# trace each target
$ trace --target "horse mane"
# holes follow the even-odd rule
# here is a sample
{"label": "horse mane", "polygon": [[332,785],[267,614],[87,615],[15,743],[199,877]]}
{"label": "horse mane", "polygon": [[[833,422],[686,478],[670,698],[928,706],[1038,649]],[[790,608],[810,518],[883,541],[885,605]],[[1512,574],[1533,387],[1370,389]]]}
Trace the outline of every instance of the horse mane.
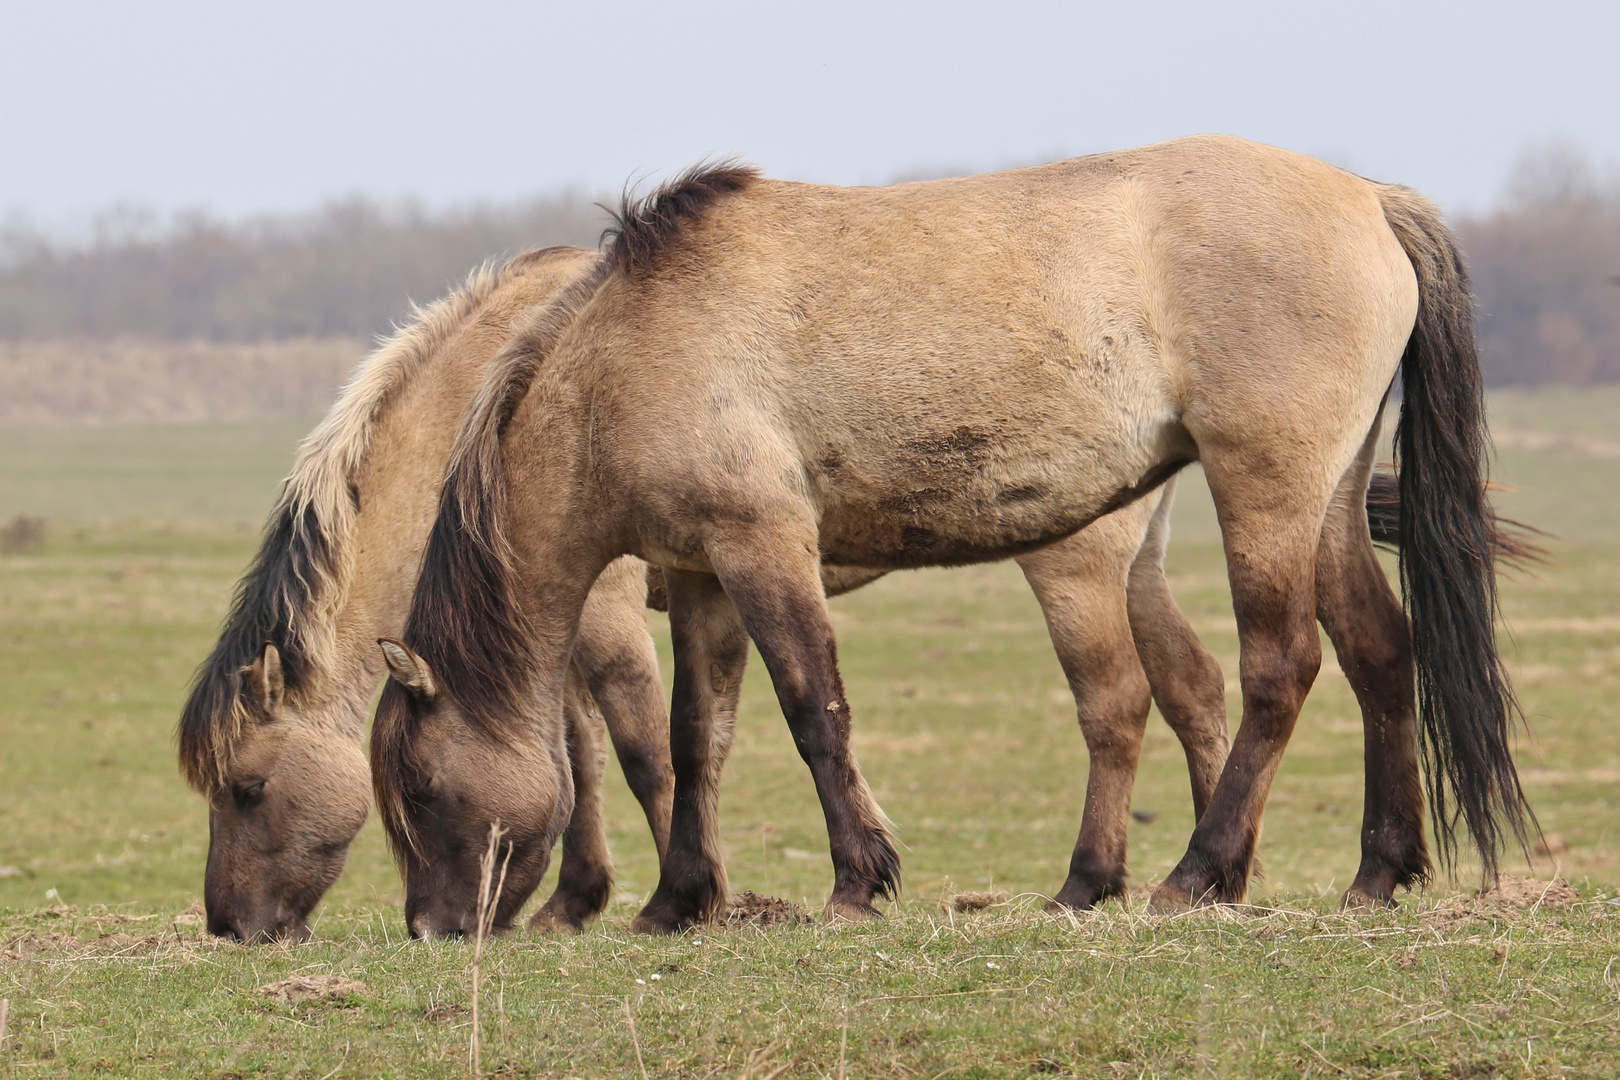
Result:
{"label": "horse mane", "polygon": [[196,673],[178,725],[179,761],[189,785],[210,795],[224,784],[231,753],[249,715],[242,675],[268,641],[278,648],[289,697],[307,691],[332,667],[336,615],[344,602],[349,569],[349,540],[358,508],[349,482],[366,457],[374,431],[387,404],[505,283],[572,249],[552,248],[524,252],[498,265],[492,259],[472,271],[460,288],[427,307],[413,305],[408,320],[361,362],[324,420],[301,442],[294,466],[268,519],[259,551],[236,589],[218,641]]}
{"label": "horse mane", "polygon": [[[545,306],[498,353],[458,430],[401,639],[427,663],[442,693],[451,693],[470,723],[499,741],[509,741],[518,734],[522,688],[532,667],[532,630],[517,599],[517,586],[504,525],[508,505],[500,437],[557,339],[614,269],[604,259]],[[417,718],[402,687],[389,679],[375,711],[371,743],[372,773],[377,805],[396,856],[415,846],[414,834],[405,810],[419,768],[412,750]]]}
{"label": "horse mane", "polygon": [[617,272],[630,278],[651,277],[677,247],[691,225],[703,218],[712,206],[726,196],[746,190],[760,178],[760,170],[731,161],[695,164],[640,200],[625,191],[618,210],[610,212],[614,223],[601,235],[605,257]]}
{"label": "horse mane", "polygon": [[[614,277],[644,281],[665,266],[693,225],[724,197],[747,189],[759,176],[757,170],[730,163],[695,165],[642,199],[626,194],[603,237],[603,257],[592,273],[572,283],[497,354],[456,435],[402,640],[428,664],[442,693],[456,701],[466,722],[494,741],[511,745],[525,730],[525,691],[534,669],[533,629],[521,606],[506,527],[507,497],[501,439],[509,421],[564,332],[605,283]],[[391,680],[385,687],[372,723],[371,762],[376,803],[397,858],[416,848],[416,838],[407,809],[422,771],[413,749],[419,717],[403,689]]]}

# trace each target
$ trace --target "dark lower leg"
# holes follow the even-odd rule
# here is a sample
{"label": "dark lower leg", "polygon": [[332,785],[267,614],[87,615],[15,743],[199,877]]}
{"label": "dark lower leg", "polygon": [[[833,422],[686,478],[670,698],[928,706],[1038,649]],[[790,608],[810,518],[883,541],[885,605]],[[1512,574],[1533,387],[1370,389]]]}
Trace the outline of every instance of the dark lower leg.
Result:
{"label": "dark lower leg", "polygon": [[712,575],[669,570],[666,574],[675,657],[674,695],[670,718],[670,746],[674,783],[669,844],[662,859],[659,886],[632,925],[643,932],[673,933],[715,917],[727,901],[727,882],[718,832],[719,778],[731,744],[737,703],[749,642],[734,607]]}
{"label": "dark lower leg", "polygon": [[1077,696],[1082,730],[1089,750],[1089,772],[1082,824],[1065,882],[1053,901],[1058,906],[1083,910],[1125,891],[1127,829],[1131,796],[1148,709],[1145,683],[1135,703],[1118,700],[1099,710],[1094,703],[1099,695]]}
{"label": "dark lower leg", "polygon": [[797,748],[811,771],[826,819],[835,878],[827,908],[830,915],[856,919],[876,914],[873,902],[878,895],[893,896],[899,887],[899,861],[888,835],[886,823],[859,770],[850,747],[851,712],[837,668],[835,640],[827,614],[812,534],[808,541],[742,543],[709,554],[767,666]]}
{"label": "dark lower leg", "polygon": [[1208,806],[1198,822],[1182,860],[1155,891],[1152,905],[1155,910],[1171,910],[1191,904],[1241,901],[1246,897],[1266,796],[1302,703],[1321,662],[1314,617],[1313,558],[1317,536],[1304,520],[1264,516],[1249,530],[1242,523],[1224,522],[1229,571],[1241,645],[1240,669],[1244,706],[1242,723]]}
{"label": "dark lower leg", "polygon": [[1357,698],[1364,721],[1365,784],[1360,867],[1342,902],[1348,907],[1392,905],[1395,888],[1412,886],[1426,879],[1430,868],[1423,827],[1424,803],[1417,752],[1412,658],[1407,620],[1378,563],[1366,530],[1364,513],[1359,506],[1329,517],[1317,569],[1318,617],[1332,640],[1340,665]]}
{"label": "dark lower leg", "polygon": [[1123,589],[1125,572],[1142,532],[1142,509],[1132,508],[1097,523],[1071,539],[1018,560],[1043,610],[1051,639],[1074,697],[1078,721],[1089,751],[1087,790],[1081,826],[1066,879],[1053,900],[1053,906],[1086,910],[1107,897],[1123,894],[1126,877],[1126,845],[1131,795],[1150,703],[1148,685],[1132,645]]}
{"label": "dark lower leg", "polygon": [[577,671],[570,672],[565,708],[568,724],[568,750],[575,791],[574,811],[563,834],[558,881],[552,895],[530,920],[530,930],[579,930],[606,907],[612,888],[612,866],[602,813],[602,785],[605,757],[599,717]]}

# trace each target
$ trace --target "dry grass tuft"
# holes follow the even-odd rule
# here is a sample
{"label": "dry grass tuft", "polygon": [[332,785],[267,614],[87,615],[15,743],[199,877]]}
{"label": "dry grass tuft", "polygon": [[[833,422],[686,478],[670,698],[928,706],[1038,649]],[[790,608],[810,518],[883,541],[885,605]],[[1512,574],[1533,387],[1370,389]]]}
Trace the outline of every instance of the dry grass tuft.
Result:
{"label": "dry grass tuft", "polygon": [[329,975],[297,976],[260,986],[253,992],[289,1007],[314,1004],[325,1004],[369,995],[369,987],[363,982],[341,976]]}

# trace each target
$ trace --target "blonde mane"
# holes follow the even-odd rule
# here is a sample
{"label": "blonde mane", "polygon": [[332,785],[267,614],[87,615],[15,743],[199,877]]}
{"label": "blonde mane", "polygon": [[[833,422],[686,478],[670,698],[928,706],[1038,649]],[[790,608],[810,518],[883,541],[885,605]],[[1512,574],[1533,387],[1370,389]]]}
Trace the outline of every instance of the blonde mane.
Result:
{"label": "blonde mane", "polygon": [[224,784],[232,750],[248,714],[241,674],[269,641],[279,649],[289,697],[311,692],[333,669],[337,616],[346,602],[352,554],[350,541],[358,508],[351,480],[365,460],[380,419],[392,399],[458,331],[464,328],[502,285],[574,248],[550,248],[525,252],[498,265],[490,260],[470,273],[462,286],[430,306],[413,306],[409,320],[363,360],[324,419],[302,440],[293,467],[267,523],[263,541],[251,568],[239,584],[218,643],[198,671],[179,723],[180,765],[190,785],[207,795]]}

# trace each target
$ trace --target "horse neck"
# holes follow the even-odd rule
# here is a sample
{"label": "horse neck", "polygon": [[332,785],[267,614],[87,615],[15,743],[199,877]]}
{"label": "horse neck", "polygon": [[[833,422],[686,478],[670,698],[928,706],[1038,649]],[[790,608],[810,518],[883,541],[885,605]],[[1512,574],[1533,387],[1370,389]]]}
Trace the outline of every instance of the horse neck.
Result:
{"label": "horse neck", "polygon": [[494,351],[447,348],[428,359],[410,381],[395,392],[374,422],[366,455],[352,477],[361,505],[350,534],[343,602],[334,615],[333,662],[321,694],[344,721],[352,721],[356,734],[363,727],[366,709],[384,671],[377,638],[401,635],[423,548],[437,508],[439,487],[457,427]]}
{"label": "horse neck", "polygon": [[513,555],[514,600],[521,605],[533,630],[534,693],[560,701],[586,600],[599,573],[621,555],[631,553],[624,540],[629,533],[622,506],[589,480],[589,409],[570,407],[570,402],[590,401],[589,395],[567,385],[568,375],[548,372],[546,387],[532,390],[513,417],[501,445],[505,477],[523,477],[522,484],[507,484],[504,530]]}

